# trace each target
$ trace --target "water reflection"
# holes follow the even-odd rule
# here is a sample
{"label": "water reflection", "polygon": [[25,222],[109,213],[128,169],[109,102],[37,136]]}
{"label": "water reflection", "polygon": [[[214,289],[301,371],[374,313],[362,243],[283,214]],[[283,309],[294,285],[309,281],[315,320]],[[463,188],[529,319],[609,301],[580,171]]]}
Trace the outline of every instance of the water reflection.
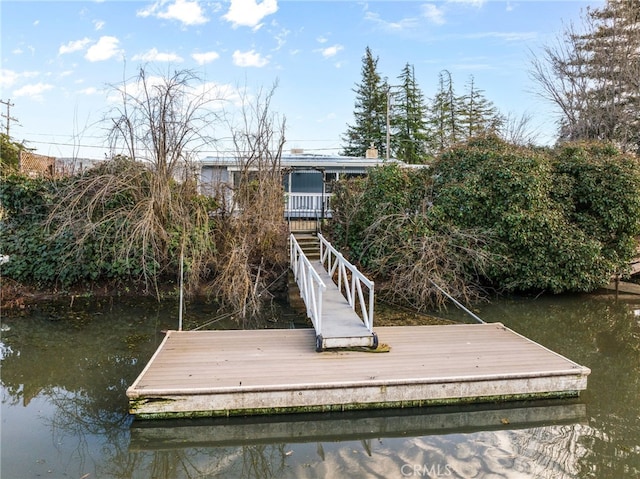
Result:
{"label": "water reflection", "polygon": [[576,455],[566,452],[574,450],[581,425],[587,422],[585,404],[563,401],[512,405],[500,407],[433,408],[316,415],[295,415],[267,418],[247,418],[213,419],[208,421],[140,422],[133,423],[130,449],[154,462],[157,454],[168,450],[181,451],[191,464],[207,462],[212,457],[225,456],[224,469],[219,461],[206,477],[310,477],[398,477],[415,475],[421,477],[484,477],[488,474],[498,474],[494,477],[544,477],[567,477],[566,472],[576,469]]}
{"label": "water reflection", "polygon": [[[431,408],[397,411],[260,418],[149,423],[130,421],[125,392],[162,339],[162,330],[176,327],[175,304],[94,302],[47,306],[25,318],[3,318],[0,351],[2,355],[2,478],[40,477],[73,478],[294,478],[331,477],[590,478],[631,478],[640,477],[640,326],[634,314],[635,305],[590,297],[554,297],[535,300],[505,300],[481,307],[480,316],[489,321],[501,321],[511,328],[592,369],[587,390],[579,402],[541,402],[459,408]],[[215,316],[215,308],[208,306],[192,307],[184,319],[187,329]],[[277,310],[270,320],[253,327],[296,327],[295,318]],[[215,327],[236,327],[235,321],[218,322]]]}

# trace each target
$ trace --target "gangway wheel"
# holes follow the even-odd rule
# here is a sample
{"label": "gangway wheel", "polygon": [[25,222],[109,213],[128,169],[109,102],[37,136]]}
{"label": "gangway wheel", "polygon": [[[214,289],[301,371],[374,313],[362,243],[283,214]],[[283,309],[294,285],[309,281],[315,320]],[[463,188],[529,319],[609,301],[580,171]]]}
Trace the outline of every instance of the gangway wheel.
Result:
{"label": "gangway wheel", "polygon": [[376,333],[374,331],[372,334],[373,338],[372,349],[377,349],[379,344],[378,339],[378,337]]}
{"label": "gangway wheel", "polygon": [[322,335],[317,335],[316,338],[316,346],[315,348],[316,352],[322,352],[323,350],[323,339]]}

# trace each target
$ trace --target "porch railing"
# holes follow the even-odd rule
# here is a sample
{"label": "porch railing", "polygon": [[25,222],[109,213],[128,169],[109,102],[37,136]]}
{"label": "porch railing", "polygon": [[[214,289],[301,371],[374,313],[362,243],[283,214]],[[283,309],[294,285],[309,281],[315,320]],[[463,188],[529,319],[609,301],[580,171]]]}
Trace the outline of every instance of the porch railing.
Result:
{"label": "porch railing", "polygon": [[294,277],[299,288],[301,297],[303,299],[307,309],[307,315],[311,320],[317,335],[322,334],[322,299],[326,286],[302,250],[299,244],[292,233],[290,236],[290,264],[294,274]]}
{"label": "porch railing", "polygon": [[[359,306],[361,318],[369,331],[373,334],[374,306],[374,282],[368,279],[320,234],[317,235],[320,240],[320,256],[323,266],[332,278],[337,272],[338,289],[347,300],[352,309],[357,312],[357,306]],[[368,289],[368,297],[366,300],[363,289],[363,286]]]}
{"label": "porch railing", "polygon": [[316,193],[285,193],[285,215],[291,217],[310,217],[314,218],[331,217],[330,194]]}

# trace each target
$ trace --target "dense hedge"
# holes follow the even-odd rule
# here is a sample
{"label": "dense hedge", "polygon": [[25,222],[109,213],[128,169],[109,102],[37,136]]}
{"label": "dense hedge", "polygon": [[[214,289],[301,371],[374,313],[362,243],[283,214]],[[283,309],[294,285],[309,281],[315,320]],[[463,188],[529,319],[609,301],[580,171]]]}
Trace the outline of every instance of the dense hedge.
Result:
{"label": "dense hedge", "polygon": [[79,246],[73,231],[67,231],[62,234],[54,235],[55,224],[48,224],[49,215],[53,207],[60,199],[59,193],[71,179],[61,179],[31,178],[18,174],[4,176],[0,185],[0,205],[2,212],[0,218],[0,253],[9,257],[9,261],[2,265],[2,274],[21,282],[31,283],[42,286],[57,285],[64,287],[79,283],[101,279],[115,279],[128,280],[140,274],[140,264],[136,259],[118,260],[113,254],[114,248],[107,245],[88,241]]}
{"label": "dense hedge", "polygon": [[[476,139],[445,152],[426,170],[403,169],[393,165],[375,169],[367,179],[339,186],[333,204],[336,211],[334,237],[351,251],[352,255],[376,274],[385,275],[388,271],[376,268],[381,258],[393,256],[403,241],[416,241],[416,235],[432,235],[441,239],[445,231],[460,232],[474,240],[457,248],[477,248],[476,254],[468,256],[469,264],[463,265],[467,276],[474,275],[481,284],[509,291],[590,291],[608,282],[611,274],[623,270],[635,252],[636,237],[640,232],[640,170],[637,158],[622,155],[610,145],[594,144],[569,144],[553,149],[519,148],[491,137]],[[390,213],[413,216],[405,231],[372,248],[372,234],[387,231],[380,223],[395,221]],[[427,267],[437,270],[438,266],[433,260]],[[415,224],[427,225],[416,232]],[[479,267],[478,258],[488,260]]]}

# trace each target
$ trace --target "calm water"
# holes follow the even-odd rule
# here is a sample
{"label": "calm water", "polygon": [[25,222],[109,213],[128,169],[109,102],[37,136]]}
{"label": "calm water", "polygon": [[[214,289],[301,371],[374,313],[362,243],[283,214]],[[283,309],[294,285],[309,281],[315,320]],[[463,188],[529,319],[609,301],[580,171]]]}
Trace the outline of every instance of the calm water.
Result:
{"label": "calm water", "polygon": [[[1,424],[1,479],[54,478],[92,479],[97,478],[362,478],[443,477],[468,478],[640,478],[640,317],[633,314],[640,306],[606,297],[578,296],[502,300],[478,308],[477,313],[488,322],[498,321],[591,369],[588,388],[579,400],[376,412],[221,420],[133,422],[128,415],[125,392],[162,340],[162,330],[177,328],[177,308],[172,304],[159,305],[151,301],[87,303],[45,305],[25,318],[3,318],[0,344],[2,397]],[[302,327],[304,321],[276,307],[267,321],[246,327]],[[216,317],[215,308],[190,306],[185,318],[185,330]],[[219,328],[238,327],[229,317],[214,324]],[[457,310],[446,313],[453,319],[463,319]]]}

